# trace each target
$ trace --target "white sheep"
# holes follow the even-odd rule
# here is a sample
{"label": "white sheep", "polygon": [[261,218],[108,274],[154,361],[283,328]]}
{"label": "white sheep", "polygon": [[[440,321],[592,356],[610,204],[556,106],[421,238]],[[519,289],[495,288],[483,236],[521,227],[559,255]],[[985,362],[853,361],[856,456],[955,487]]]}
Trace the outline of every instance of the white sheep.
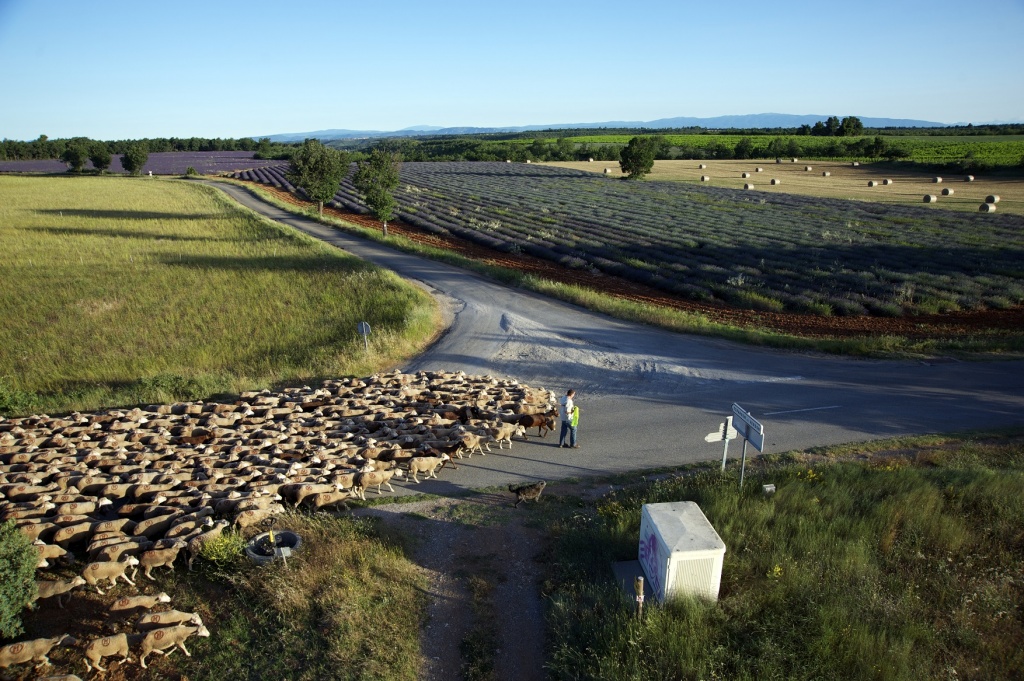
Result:
{"label": "white sheep", "polygon": [[197,626],[203,626],[202,618],[198,614],[172,610],[159,612],[143,614],[135,623],[135,630],[140,632],[180,625]]}
{"label": "white sheep", "polygon": [[114,635],[101,637],[91,640],[87,645],[84,651],[84,662],[89,670],[108,671],[100,664],[103,657],[121,655],[121,662],[130,661],[128,636],[124,633]]}
{"label": "white sheep", "polygon": [[37,599],[41,600],[53,597],[57,597],[58,606],[63,609],[64,605],[62,599],[63,595],[77,588],[86,584],[86,580],[79,575],[70,580],[64,580],[60,579],[54,580],[37,581]]}
{"label": "white sheep", "polygon": [[440,457],[427,456],[421,457],[415,457],[409,460],[409,469],[413,482],[419,484],[417,473],[424,473],[431,478],[436,478],[436,469],[446,461],[450,460],[450,456],[442,453]]}
{"label": "white sheep", "polygon": [[0,648],[0,668],[6,668],[14,664],[18,664],[34,660],[42,665],[52,665],[47,656],[54,646],[72,646],[78,642],[70,635],[64,634],[52,638],[42,638],[11,644]]}

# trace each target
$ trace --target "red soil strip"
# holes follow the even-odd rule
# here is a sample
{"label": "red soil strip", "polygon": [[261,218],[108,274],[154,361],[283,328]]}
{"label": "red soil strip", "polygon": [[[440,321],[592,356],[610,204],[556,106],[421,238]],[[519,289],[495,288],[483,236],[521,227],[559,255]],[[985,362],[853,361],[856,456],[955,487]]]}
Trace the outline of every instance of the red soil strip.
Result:
{"label": "red soil strip", "polygon": [[[480,262],[515,270],[553,281],[594,289],[624,299],[699,314],[715,322],[746,328],[760,328],[794,336],[816,338],[847,338],[861,336],[898,336],[915,339],[944,339],[994,333],[1015,334],[1024,329],[1024,307],[1001,310],[974,311],[900,317],[844,316],[827,317],[807,314],[781,313],[733,308],[725,304],[696,302],[672,295],[658,289],[609,275],[569,269],[552,262],[524,254],[508,254],[447,235],[435,235],[397,221],[388,224],[389,234],[400,235],[414,242],[451,251]],[[325,205],[324,212],[333,217],[371,229],[380,229],[380,223],[373,218]],[[284,190],[257,183],[248,183],[270,193],[280,200],[304,208],[313,205]]]}

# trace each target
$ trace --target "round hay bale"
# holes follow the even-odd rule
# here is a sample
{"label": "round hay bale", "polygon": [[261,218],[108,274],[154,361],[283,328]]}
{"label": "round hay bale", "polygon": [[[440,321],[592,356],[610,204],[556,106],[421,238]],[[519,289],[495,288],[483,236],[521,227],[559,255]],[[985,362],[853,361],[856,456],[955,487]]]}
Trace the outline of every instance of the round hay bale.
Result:
{"label": "round hay bale", "polygon": [[587,158],[588,162],[594,162],[594,159],[592,158]]}
{"label": "round hay bale", "polygon": [[893,180],[891,179],[883,179],[882,184],[885,185],[889,185],[893,184]]}
{"label": "round hay bale", "polygon": [[750,190],[754,189],[754,185],[750,183],[745,183],[744,185],[744,189],[746,190]]}
{"label": "round hay bale", "polygon": [[791,160],[792,163],[796,163],[798,162],[798,158],[794,157]]}
{"label": "round hay bale", "polygon": [[805,166],[805,171],[812,171],[813,169],[813,167],[811,166]]}
{"label": "round hay bale", "polygon": [[940,177],[934,177],[932,180],[932,182],[938,184],[938,183],[942,183],[942,178]]}
{"label": "round hay bale", "polygon": [[604,174],[608,174],[612,173],[612,168],[604,168]]}
{"label": "round hay bale", "polygon": [[775,162],[777,163],[775,164],[780,164],[782,163],[782,159],[781,158],[777,158]]}
{"label": "round hay bale", "polygon": [[706,164],[702,164],[704,163],[698,165],[698,169],[706,169]]}
{"label": "round hay bale", "polygon": [[780,185],[782,181],[776,178],[772,178],[770,182],[771,185]]}
{"label": "round hay bale", "polygon": [[874,187],[878,185],[878,182],[873,180],[869,180],[867,184],[868,187]]}
{"label": "round hay bale", "polygon": [[830,176],[830,172],[828,171],[823,171],[822,174],[823,177],[828,177]]}
{"label": "round hay bale", "polygon": [[507,159],[506,162],[506,163],[510,163],[512,162],[511,159]]}
{"label": "round hay bale", "polygon": [[528,159],[526,161],[527,164],[530,164],[532,161]]}
{"label": "round hay bale", "polygon": [[964,181],[969,182],[973,182],[975,179],[973,175],[967,175],[964,179]]}
{"label": "round hay bale", "polygon": [[711,180],[710,176],[704,175],[702,175],[700,179],[703,182],[707,182]]}
{"label": "round hay bale", "polygon": [[937,202],[937,196],[933,195],[925,195],[923,198],[923,202],[926,203],[932,203]]}
{"label": "round hay bale", "polygon": [[756,169],[755,167],[755,172],[759,172],[757,173],[763,172],[763,168],[759,167],[757,167]]}
{"label": "round hay bale", "polygon": [[746,172],[742,172],[741,177],[745,179],[750,177],[750,173]]}
{"label": "round hay bale", "polygon": [[987,202],[980,205],[979,211],[989,213],[996,211],[996,205],[993,203],[989,203]]}
{"label": "round hay bale", "polygon": [[985,198],[986,203],[995,204],[999,202],[1001,198],[997,195],[990,195]]}
{"label": "round hay bale", "polygon": [[944,188],[941,193],[944,196],[949,196],[954,194],[954,190],[949,188]]}
{"label": "round hay bale", "polygon": [[859,162],[855,161],[851,163],[852,168],[853,167],[859,167]]}

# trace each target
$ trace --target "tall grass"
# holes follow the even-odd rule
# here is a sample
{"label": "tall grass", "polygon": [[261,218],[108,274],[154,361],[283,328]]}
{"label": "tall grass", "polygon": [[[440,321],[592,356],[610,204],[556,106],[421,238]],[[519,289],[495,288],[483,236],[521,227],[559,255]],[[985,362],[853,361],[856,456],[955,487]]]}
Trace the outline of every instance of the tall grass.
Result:
{"label": "tall grass", "polygon": [[[218,191],[202,185],[153,179],[0,177],[0,267],[4,283],[0,294],[0,412],[83,409],[118,404],[202,397],[276,383],[313,380],[319,377],[372,373],[416,352],[434,333],[438,325],[436,307],[426,294],[389,273],[236,206]],[[355,330],[359,321],[369,321],[373,330],[369,354]]]}
{"label": "tall grass", "polygon": [[[964,678],[1013,679],[1024,666],[1024,623],[1021,619],[1024,542],[1019,523],[1024,516],[1024,474],[1018,441],[1007,458],[1005,446],[966,445],[928,458],[928,466],[910,465],[905,459],[883,459],[875,464],[780,465],[770,474],[779,491],[765,497],[755,476],[741,494],[735,477],[710,471],[645,485],[603,499],[594,517],[580,514],[556,528],[557,560],[550,588],[551,664],[556,679],[832,678],[873,679]],[[608,562],[635,558],[641,503],[696,500],[727,545],[720,600],[715,604],[686,598],[646,609],[643,621],[637,621],[626,598],[609,584]]]}
{"label": "tall grass", "polygon": [[324,515],[292,514],[280,522],[280,528],[295,531],[303,538],[303,547],[283,564],[256,567],[244,559],[221,565],[206,563],[197,573],[168,575],[165,586],[179,608],[192,608],[210,622],[211,638],[194,641],[194,657],[161,662],[153,678],[167,678],[170,668],[192,679],[288,679],[298,681],[368,679],[414,681],[420,664],[419,629],[425,613],[425,577],[405,555],[403,547],[378,533],[372,521]]}

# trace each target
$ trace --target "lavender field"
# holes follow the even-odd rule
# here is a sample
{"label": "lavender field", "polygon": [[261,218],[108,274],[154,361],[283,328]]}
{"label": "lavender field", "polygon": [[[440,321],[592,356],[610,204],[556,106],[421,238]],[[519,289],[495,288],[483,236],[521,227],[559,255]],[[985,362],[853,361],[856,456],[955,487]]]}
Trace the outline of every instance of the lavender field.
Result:
{"label": "lavender field", "polygon": [[[183,175],[189,166],[194,168],[202,175],[216,175],[224,173],[232,173],[245,169],[280,164],[280,161],[255,159],[253,151],[215,151],[211,152],[150,152],[148,161],[142,170],[143,174],[166,175]],[[67,165],[62,161],[52,159],[48,160],[34,160],[0,161],[0,172],[62,173],[67,171]],[[120,161],[120,155],[113,155],[109,173],[125,173]],[[93,170],[91,161],[86,168]]]}
{"label": "lavender field", "polygon": [[[741,307],[832,315],[900,315],[1014,307],[1024,302],[1024,220],[1021,216],[966,213],[660,182],[629,182],[571,170],[522,164],[453,162],[402,164],[402,183],[396,195],[402,221],[431,232],[447,233],[507,252],[537,255],[570,267],[618,275],[697,300],[719,299]],[[283,176],[287,166],[282,163],[236,176],[292,189]],[[344,181],[334,199],[340,207],[366,212],[349,180]]]}

